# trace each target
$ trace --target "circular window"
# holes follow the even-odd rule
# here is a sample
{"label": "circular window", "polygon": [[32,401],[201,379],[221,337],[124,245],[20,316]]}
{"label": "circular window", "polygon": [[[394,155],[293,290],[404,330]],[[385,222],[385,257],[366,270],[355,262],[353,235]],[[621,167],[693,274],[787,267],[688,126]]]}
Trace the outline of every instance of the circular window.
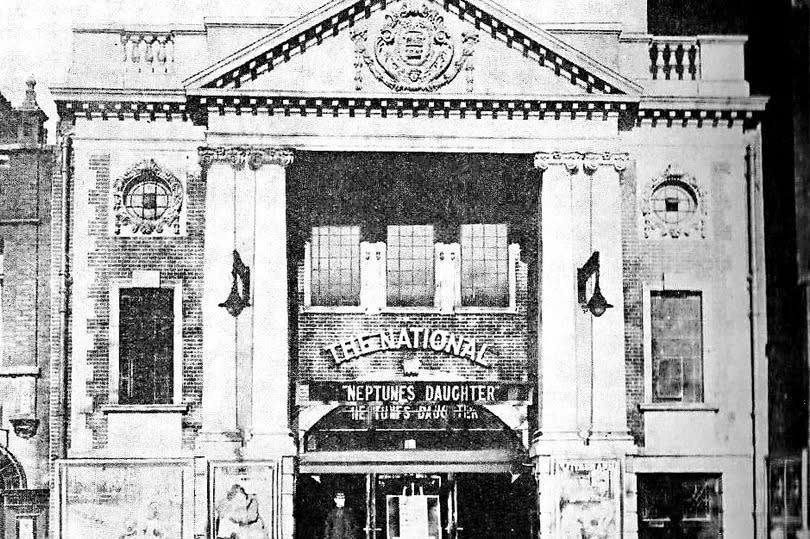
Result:
{"label": "circular window", "polygon": [[168,210],[171,192],[169,186],[161,180],[154,177],[147,176],[140,179],[131,185],[125,194],[125,205],[127,209],[133,216],[146,220],[155,220],[160,218]]}
{"label": "circular window", "polygon": [[666,225],[673,225],[682,224],[690,220],[696,215],[698,203],[696,194],[688,185],[676,180],[669,180],[661,183],[655,188],[650,199],[652,212]]}

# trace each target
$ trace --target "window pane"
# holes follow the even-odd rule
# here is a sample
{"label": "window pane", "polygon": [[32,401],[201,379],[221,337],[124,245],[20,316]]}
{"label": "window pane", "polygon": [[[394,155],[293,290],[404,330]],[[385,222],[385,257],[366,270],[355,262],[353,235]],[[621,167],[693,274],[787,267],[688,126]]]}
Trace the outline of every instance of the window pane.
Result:
{"label": "window pane", "polygon": [[358,305],[360,290],[359,282],[360,236],[360,226],[327,226],[312,228],[312,261],[311,300],[313,305]]}
{"label": "window pane", "polygon": [[461,226],[461,241],[462,305],[481,306],[508,306],[508,261],[507,224],[469,224]]}
{"label": "window pane", "polygon": [[119,402],[123,404],[167,404],[172,403],[174,334],[174,290],[167,288],[126,288],[119,291],[119,366],[120,370],[119,391]]}
{"label": "window pane", "polygon": [[387,226],[387,299],[388,305],[405,306],[428,306],[433,305],[435,289],[434,278],[434,231],[432,225]]}
{"label": "window pane", "polygon": [[703,398],[702,373],[702,294],[698,292],[676,291],[652,291],[650,300],[651,318],[651,346],[653,373],[653,401],[665,401],[700,402]]}
{"label": "window pane", "polygon": [[653,474],[641,473],[637,475],[638,487],[638,518],[640,539],[663,537],[690,537],[713,538],[722,536],[721,520],[722,506],[721,479],[719,475],[682,473],[666,474]]}

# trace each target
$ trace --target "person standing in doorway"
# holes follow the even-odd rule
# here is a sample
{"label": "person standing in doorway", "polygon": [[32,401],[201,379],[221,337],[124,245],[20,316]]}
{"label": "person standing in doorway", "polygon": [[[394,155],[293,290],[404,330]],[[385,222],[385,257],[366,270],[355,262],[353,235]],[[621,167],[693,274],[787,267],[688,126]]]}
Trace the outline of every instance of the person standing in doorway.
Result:
{"label": "person standing in doorway", "polygon": [[336,492],[334,499],[335,507],[331,509],[327,516],[324,529],[323,539],[356,539],[358,532],[357,524],[352,509],[345,506],[346,499],[344,492]]}

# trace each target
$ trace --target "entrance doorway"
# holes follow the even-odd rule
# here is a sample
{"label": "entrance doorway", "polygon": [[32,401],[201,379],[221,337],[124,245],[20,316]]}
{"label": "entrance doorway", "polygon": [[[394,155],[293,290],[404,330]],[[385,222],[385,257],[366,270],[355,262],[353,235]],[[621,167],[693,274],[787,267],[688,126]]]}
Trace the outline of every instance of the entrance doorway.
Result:
{"label": "entrance doorway", "polygon": [[355,524],[355,539],[528,539],[534,535],[535,482],[531,474],[489,473],[371,473],[367,474],[303,474],[299,476],[295,508],[297,539],[323,538],[335,501],[335,494],[342,492],[345,498],[345,513]]}

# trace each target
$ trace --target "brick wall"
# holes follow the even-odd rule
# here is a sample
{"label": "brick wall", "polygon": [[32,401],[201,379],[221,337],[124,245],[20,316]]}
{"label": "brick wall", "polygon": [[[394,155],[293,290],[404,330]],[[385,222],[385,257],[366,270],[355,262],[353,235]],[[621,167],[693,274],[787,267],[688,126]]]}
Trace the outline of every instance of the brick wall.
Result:
{"label": "brick wall", "polygon": [[[88,394],[92,399],[95,412],[88,421],[94,433],[94,447],[103,447],[106,443],[106,416],[98,411],[98,405],[107,404],[110,384],[118,382],[109,380],[109,347],[110,283],[114,280],[129,280],[135,270],[159,271],[161,280],[183,280],[182,344],[183,348],[182,402],[189,405],[189,413],[184,416],[184,443],[193,446],[193,434],[201,425],[202,363],[202,315],[201,311],[205,185],[199,177],[188,176],[186,182],[186,208],[187,236],[166,238],[142,237],[127,238],[115,237],[110,234],[109,205],[111,184],[115,179],[110,177],[110,153],[90,155],[89,169],[94,178],[86,203],[94,211],[88,230],[76,230],[75,234],[88,234],[92,247],[87,263],[92,272],[89,294],[93,307],[93,316],[87,324],[91,345],[87,358],[92,370],[92,377],[88,384]],[[160,163],[160,157],[155,157],[156,162]]]}
{"label": "brick wall", "polygon": [[[51,178],[54,162],[53,147],[43,145],[22,147],[5,152],[9,158],[7,167],[0,167],[0,235],[4,242],[3,318],[1,368],[39,368],[39,376],[0,376],[0,400],[2,428],[9,429],[9,449],[20,460],[27,474],[29,488],[43,487],[48,484],[49,410],[49,346],[50,202]],[[36,380],[36,417],[40,422],[36,435],[27,441],[14,434],[8,420],[33,403],[21,402],[32,397],[27,396],[25,386]]]}
{"label": "brick wall", "polygon": [[[300,311],[298,315],[298,380],[302,383],[313,381],[341,381],[358,379],[381,380],[403,377],[402,362],[403,358],[420,357],[421,372],[473,381],[508,381],[529,382],[530,362],[528,343],[529,321],[527,315],[527,264],[520,262],[516,268],[516,309],[515,313],[481,312],[449,315],[426,311],[407,313],[384,312],[377,314]],[[421,327],[450,331],[457,335],[475,338],[478,343],[486,343],[490,347],[485,357],[490,361],[489,367],[477,365],[466,358],[460,358],[446,353],[420,349],[408,349],[380,351],[343,362],[337,367],[327,347],[337,341],[349,338],[356,334],[374,333],[391,327],[398,331],[403,327]]]}
{"label": "brick wall", "polygon": [[[737,135],[730,131],[725,133],[712,133],[704,146],[686,154],[688,142],[683,148],[643,147],[630,153],[638,157],[623,175],[623,259],[624,281],[626,386],[628,426],[638,445],[650,444],[645,438],[645,418],[637,405],[653,400],[651,395],[645,395],[645,379],[652,375],[645,372],[644,357],[643,299],[645,285],[673,289],[688,288],[692,289],[705,287],[703,309],[704,319],[703,364],[704,402],[719,409],[719,413],[713,416],[712,439],[700,442],[706,446],[725,447],[733,440],[744,440],[750,433],[747,416],[741,409],[750,409],[750,365],[748,323],[745,184],[742,155],[738,161],[731,160],[726,145]],[[706,206],[705,237],[694,233],[676,238],[662,237],[658,231],[645,238],[639,203],[648,195],[651,181],[662,173],[669,164],[676,164],[694,178],[702,193],[699,203]],[[669,421],[667,416],[658,413],[656,421]],[[675,132],[673,137],[688,137],[688,132]]]}
{"label": "brick wall", "polygon": [[644,390],[644,371],[642,314],[642,290],[640,278],[640,272],[642,265],[642,256],[637,223],[637,183],[634,164],[622,172],[622,226],[623,280],[625,331],[625,365],[627,413],[628,428],[638,444],[643,445],[643,417],[639,411],[638,404],[642,402]]}

